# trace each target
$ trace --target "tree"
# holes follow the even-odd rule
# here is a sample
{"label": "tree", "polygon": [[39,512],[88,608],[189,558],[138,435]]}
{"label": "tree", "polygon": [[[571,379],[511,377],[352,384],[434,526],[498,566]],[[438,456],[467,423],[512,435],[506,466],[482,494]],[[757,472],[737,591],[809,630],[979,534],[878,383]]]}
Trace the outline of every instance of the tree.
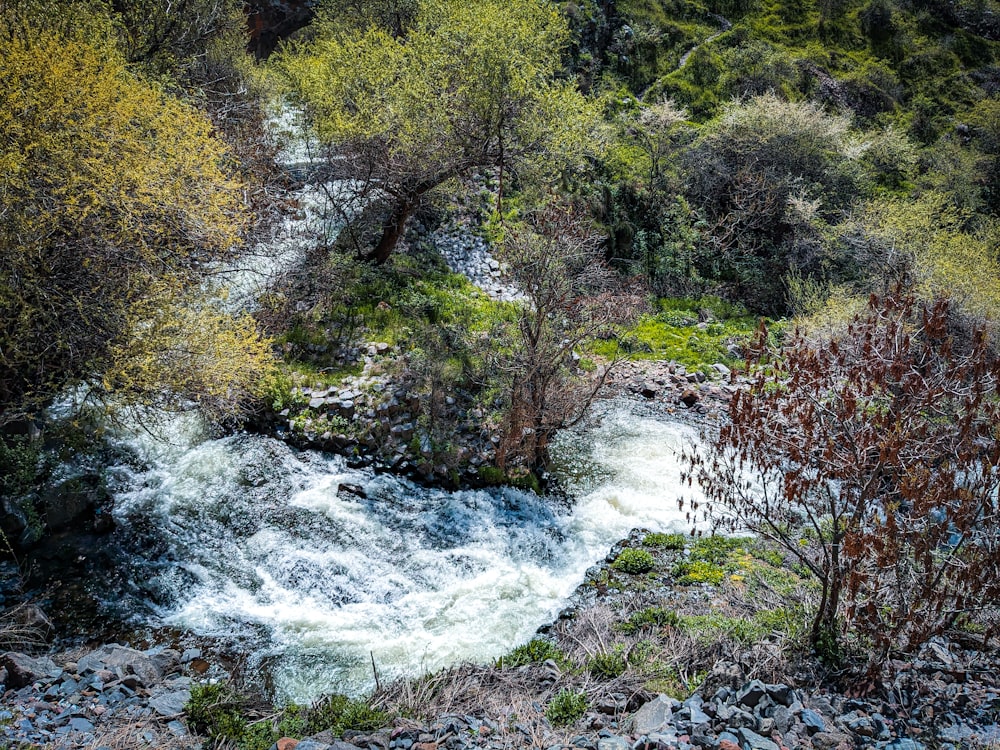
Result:
{"label": "tree", "polygon": [[920,304],[911,296],[872,297],[868,309],[854,320],[843,335],[827,341],[812,341],[798,333],[774,355],[763,348],[748,387],[734,395],[729,422],[707,441],[706,449],[688,454],[687,482],[697,481],[706,494],[707,515],[723,528],[745,527],[777,544],[818,579],[821,590],[811,629],[812,643],[821,655],[835,656],[840,633],[851,626],[871,645],[871,667],[879,667],[893,648],[911,649],[970,615],[996,611],[1000,598],[1000,466],[1000,367],[981,332],[963,347],[952,336],[953,312],[945,299]]}
{"label": "tree", "polygon": [[812,103],[787,103],[768,93],[745,102],[734,102],[715,120],[707,125],[685,156],[688,199],[705,221],[703,249],[696,260],[697,271],[705,278],[723,282],[750,308],[773,316],[786,313],[784,278],[791,271],[810,277],[848,275],[857,271],[849,260],[828,251],[818,230],[841,217],[861,188],[860,171],[851,155],[848,118],[829,115]]}
{"label": "tree", "polygon": [[[32,413],[68,385],[98,375],[109,366],[124,343],[143,329],[141,311],[154,300],[186,298],[238,242],[242,223],[240,185],[227,171],[227,150],[214,136],[208,119],[186,104],[132,74],[113,44],[84,42],[78,36],[13,28],[0,41],[0,202],[0,423]],[[239,347],[226,356],[243,356]]]}
{"label": "tree", "polygon": [[497,335],[491,343],[490,370],[505,392],[505,437],[498,453],[499,464],[521,462],[534,469],[546,460],[549,441],[556,431],[577,421],[591,403],[615,362],[607,363],[600,373],[589,378],[579,371],[574,356],[589,338],[616,335],[615,327],[631,320],[640,308],[642,296],[622,286],[621,279],[603,262],[599,238],[579,212],[557,203],[535,213],[525,224],[510,229],[498,254],[509,267],[509,276],[524,295],[512,336]]}
{"label": "tree", "polygon": [[523,178],[529,168],[549,181],[577,162],[585,147],[589,108],[572,84],[559,80],[560,54],[568,39],[566,25],[553,6],[541,0],[500,1],[423,0],[405,33],[372,25],[362,31],[330,14],[320,20],[314,40],[288,48],[277,63],[290,84],[292,95],[323,142],[331,149],[330,170],[347,181],[350,193],[341,203],[346,215],[361,205],[367,208],[350,222],[347,234],[360,252],[379,264],[388,260],[408,221],[428,192],[448,181],[482,168],[499,168],[501,196],[511,171]]}

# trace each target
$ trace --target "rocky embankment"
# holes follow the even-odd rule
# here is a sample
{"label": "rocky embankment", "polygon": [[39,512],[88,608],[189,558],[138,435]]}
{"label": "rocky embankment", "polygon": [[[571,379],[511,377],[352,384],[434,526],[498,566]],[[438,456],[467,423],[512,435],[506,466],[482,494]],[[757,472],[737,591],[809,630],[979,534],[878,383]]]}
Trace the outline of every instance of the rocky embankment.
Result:
{"label": "rocky embankment", "polygon": [[[424,723],[400,717],[378,731],[348,731],[336,738],[327,731],[302,740],[282,738],[274,750],[439,750],[534,748],[553,750],[846,750],[853,747],[898,750],[995,747],[1000,735],[995,721],[1000,710],[1000,686],[991,655],[944,639],[934,639],[911,661],[892,664],[896,676],[878,691],[879,698],[856,698],[811,684],[770,683],[752,677],[753,664],[719,660],[694,694],[683,700],[641,689],[616,692],[605,684],[588,684],[588,710],[568,728],[554,728],[543,713],[559,686],[580,678],[553,660],[503,670],[492,666],[455,668],[454,681],[502,691],[516,682],[529,696],[514,709],[490,713],[477,707],[476,695],[458,696],[455,710]],[[86,748],[168,748],[182,750],[210,745],[211,741],[191,734],[182,711],[196,681],[222,676],[194,649],[182,651],[159,647],[142,651],[112,643],[88,652],[35,657],[9,652],[0,657],[0,681],[3,685],[0,721],[4,747]],[[586,621],[587,608],[616,604],[621,592],[594,597],[594,581],[607,574],[607,564],[593,568],[577,599],[590,602],[567,610],[560,622]],[[578,637],[558,623],[547,634],[554,639]]]}

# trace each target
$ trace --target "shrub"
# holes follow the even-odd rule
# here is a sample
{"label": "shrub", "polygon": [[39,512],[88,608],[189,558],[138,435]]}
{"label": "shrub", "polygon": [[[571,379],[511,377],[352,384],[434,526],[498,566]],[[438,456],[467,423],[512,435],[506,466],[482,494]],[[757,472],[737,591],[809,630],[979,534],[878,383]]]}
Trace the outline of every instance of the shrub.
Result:
{"label": "shrub", "polygon": [[680,550],[685,549],[687,538],[684,534],[674,533],[670,534],[660,533],[650,533],[645,536],[642,542],[643,546],[675,550]]}
{"label": "shrub", "polygon": [[533,663],[541,662],[552,659],[559,663],[565,662],[566,658],[562,651],[549,641],[540,638],[536,638],[523,645],[516,647],[512,652],[498,660],[497,664],[498,668],[514,668]]}
{"label": "shrub", "polygon": [[582,691],[575,691],[563,688],[549,703],[545,712],[546,718],[555,726],[568,726],[579,720],[584,714],[588,705],[586,694]]}
{"label": "shrub", "polygon": [[674,567],[673,574],[680,585],[689,585],[703,583],[718,585],[724,580],[726,573],[722,567],[705,561],[692,561],[680,562]]}
{"label": "shrub", "polygon": [[599,678],[604,679],[611,679],[619,676],[624,673],[627,667],[627,661],[620,647],[618,647],[609,652],[600,652],[591,657],[588,661],[587,668],[590,673]]}
{"label": "shrub", "polygon": [[869,668],[878,669],[893,649],[913,650],[980,603],[1000,600],[1000,530],[995,523],[1000,483],[1000,364],[982,331],[955,336],[970,324],[955,316],[947,299],[919,304],[914,297],[898,291],[895,296],[871,299],[868,307],[838,338],[818,344],[797,333],[780,352],[763,352],[750,388],[735,394],[728,423],[709,442],[710,458],[689,454],[690,476],[698,480],[718,525],[732,529],[739,523],[775,543],[819,580],[820,590],[810,634],[816,652],[837,659],[837,638],[849,624],[871,645]]}
{"label": "shrub", "polygon": [[677,627],[680,618],[674,611],[659,607],[648,607],[630,616],[628,620],[618,625],[617,629],[627,634],[633,634],[647,628]]}
{"label": "shrub", "polygon": [[614,569],[627,574],[634,575],[643,574],[652,571],[655,566],[655,561],[651,553],[646,550],[634,548],[625,548],[618,556],[612,564]]}

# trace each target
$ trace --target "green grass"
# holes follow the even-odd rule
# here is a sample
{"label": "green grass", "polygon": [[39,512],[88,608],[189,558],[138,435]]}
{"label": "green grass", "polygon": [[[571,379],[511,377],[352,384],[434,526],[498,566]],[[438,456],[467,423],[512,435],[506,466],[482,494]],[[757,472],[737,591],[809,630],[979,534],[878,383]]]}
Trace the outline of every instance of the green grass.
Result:
{"label": "green grass", "polygon": [[[759,319],[743,310],[716,298],[708,297],[700,299],[659,299],[657,313],[643,315],[633,327],[624,332],[622,348],[629,359],[672,360],[691,368],[705,367],[718,362],[737,367],[742,362],[730,354],[727,347],[731,344],[743,345],[750,340],[759,323]],[[605,357],[613,357],[617,351],[617,344],[612,341],[596,341],[589,347],[593,353]],[[710,318],[699,328],[699,314]]]}
{"label": "green grass", "polygon": [[679,617],[674,611],[659,607],[649,607],[633,614],[624,622],[618,624],[615,628],[626,634],[631,635],[646,630],[657,630],[668,627],[677,627],[680,621]]}
{"label": "green grass", "polygon": [[588,704],[586,694],[582,691],[575,691],[567,689],[563,689],[551,700],[546,708],[545,715],[553,726],[560,727],[568,726],[579,720],[587,710]]}
{"label": "green grass", "polygon": [[686,545],[688,537],[686,535],[678,533],[667,534],[663,533],[650,533],[645,536],[642,541],[643,546],[673,550],[683,550]]}
{"label": "green grass", "polygon": [[523,645],[517,647],[507,655],[500,658],[497,662],[497,668],[515,668],[552,659],[558,664],[566,666],[569,662],[564,653],[550,641],[540,638],[536,638]]}

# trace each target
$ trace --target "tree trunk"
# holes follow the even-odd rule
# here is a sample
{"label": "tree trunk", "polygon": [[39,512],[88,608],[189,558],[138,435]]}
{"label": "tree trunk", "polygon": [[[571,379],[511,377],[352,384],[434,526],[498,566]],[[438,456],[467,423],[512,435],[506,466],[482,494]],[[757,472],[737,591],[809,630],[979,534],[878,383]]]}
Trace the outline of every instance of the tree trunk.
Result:
{"label": "tree trunk", "polygon": [[411,199],[401,199],[394,207],[392,211],[383,224],[383,229],[380,239],[371,252],[365,258],[380,265],[385,263],[391,255],[404,231],[406,222],[419,203],[419,195]]}

